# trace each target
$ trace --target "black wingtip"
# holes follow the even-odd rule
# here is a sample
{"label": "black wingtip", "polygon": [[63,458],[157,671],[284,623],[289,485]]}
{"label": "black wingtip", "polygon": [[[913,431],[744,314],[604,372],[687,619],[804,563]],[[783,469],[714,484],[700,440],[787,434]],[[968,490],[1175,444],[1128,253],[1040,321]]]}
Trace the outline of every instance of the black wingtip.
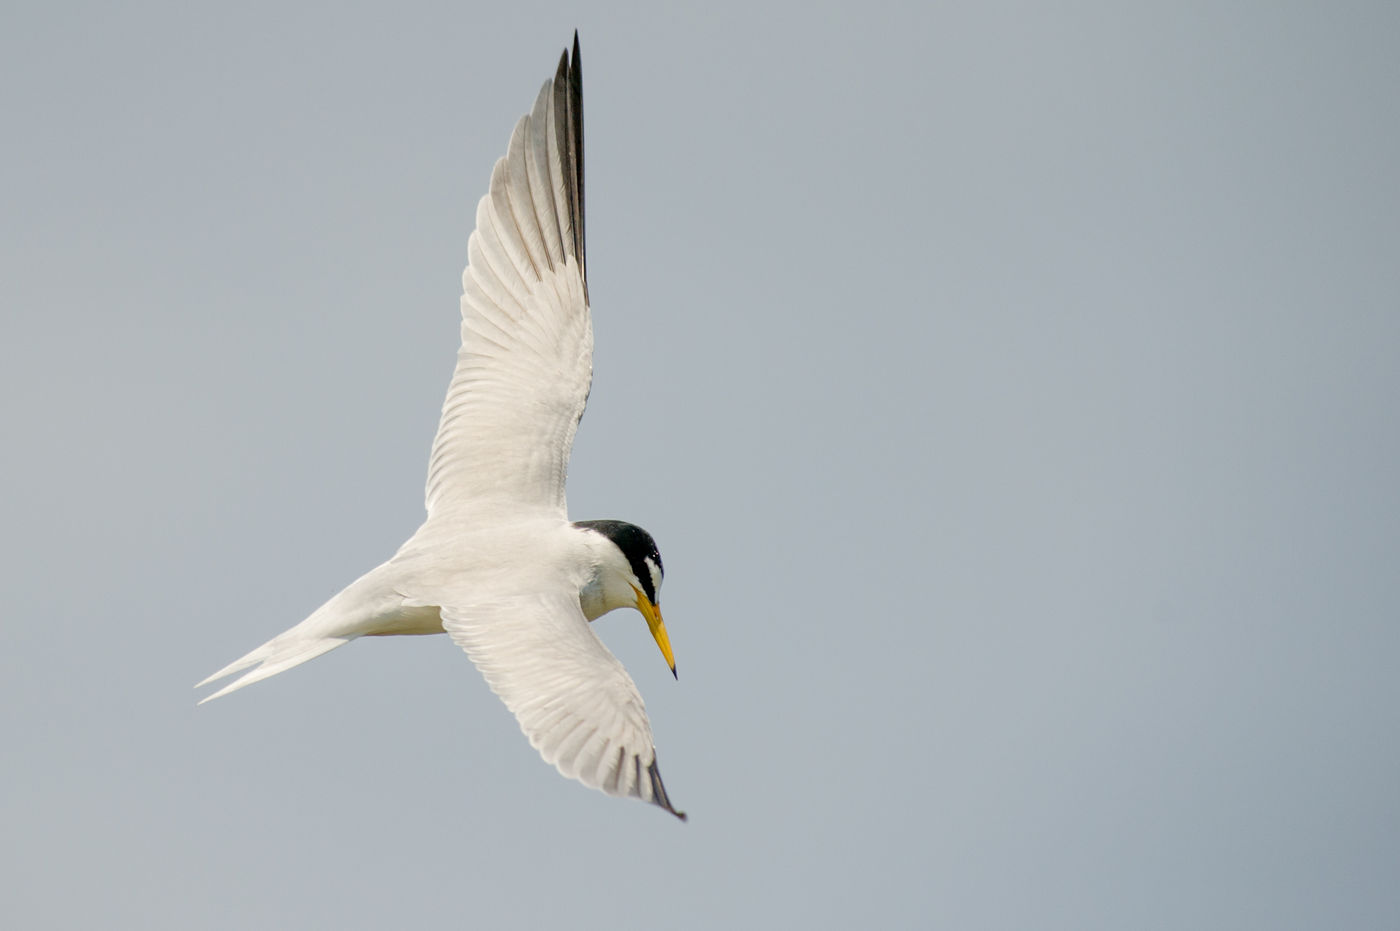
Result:
{"label": "black wingtip", "polygon": [[581,58],[578,32],[576,28],[573,45],[569,87],[570,105],[575,129],[574,148],[576,171],[577,222],[577,239],[578,261],[584,275],[585,299],[587,299],[586,224],[584,149],[584,119]]}
{"label": "black wingtip", "polygon": [[687,814],[674,808],[670,801],[662,782],[655,756],[647,769],[653,792],[652,802],[675,816],[683,822],[688,820]]}
{"label": "black wingtip", "polygon": [[671,666],[671,670],[673,673],[673,678],[678,681],[678,674],[675,666]]}
{"label": "black wingtip", "polygon": [[569,211],[573,221],[573,251],[578,261],[583,277],[585,301],[588,297],[585,224],[583,114],[581,61],[578,34],[576,29],[571,53],[568,46],[562,51],[554,80],[554,92],[556,96],[554,120],[558,137],[566,150],[560,155],[566,163],[564,167],[565,195],[571,203]]}

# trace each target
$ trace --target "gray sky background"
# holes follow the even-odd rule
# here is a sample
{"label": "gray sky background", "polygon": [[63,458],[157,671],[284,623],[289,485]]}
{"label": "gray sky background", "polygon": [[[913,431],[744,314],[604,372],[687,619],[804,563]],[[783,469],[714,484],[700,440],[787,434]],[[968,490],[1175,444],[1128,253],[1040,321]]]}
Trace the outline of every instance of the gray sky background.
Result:
{"label": "gray sky background", "polygon": [[[1385,3],[926,4],[918,14],[876,4],[632,6],[252,4],[11,4],[0,27],[0,402],[4,411],[0,819],[0,925],[15,928],[1192,928],[1400,927],[1400,571],[1400,103],[1400,7]],[[598,622],[647,698],[668,788],[691,822],[585,790],[543,765],[461,652],[443,637],[364,641],[197,710],[191,684],[286,627],[395,549],[420,521],[427,452],[454,357],[466,240],[491,167],[577,25],[586,73],[590,285],[596,329],[596,381],[570,471],[572,516],[628,518],[656,534],[669,570],[663,600],[681,675],[674,683],[636,614]]]}

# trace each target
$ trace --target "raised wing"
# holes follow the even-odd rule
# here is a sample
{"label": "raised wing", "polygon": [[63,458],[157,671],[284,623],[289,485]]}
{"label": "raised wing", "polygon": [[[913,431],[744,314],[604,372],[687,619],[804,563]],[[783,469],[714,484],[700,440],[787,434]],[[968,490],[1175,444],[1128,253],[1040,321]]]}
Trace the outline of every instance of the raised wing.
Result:
{"label": "raised wing", "polygon": [[564,775],[611,795],[647,800],[684,819],[685,815],[672,807],[658,771],[650,726],[641,697],[627,671],[591,630],[580,609],[576,591],[526,596],[441,609],[443,626],[455,642],[463,647],[492,689],[515,715],[534,748]]}
{"label": "raised wing", "polygon": [[469,264],[463,275],[461,346],[430,458],[425,500],[429,516],[486,505],[565,511],[565,477],[574,435],[585,405],[592,374],[592,333],[585,276],[581,73],[577,35],[571,60],[565,51],[554,79],[543,86],[532,111],[516,124],[506,155],[495,164],[488,193],[478,204],[475,229],[468,243]]}

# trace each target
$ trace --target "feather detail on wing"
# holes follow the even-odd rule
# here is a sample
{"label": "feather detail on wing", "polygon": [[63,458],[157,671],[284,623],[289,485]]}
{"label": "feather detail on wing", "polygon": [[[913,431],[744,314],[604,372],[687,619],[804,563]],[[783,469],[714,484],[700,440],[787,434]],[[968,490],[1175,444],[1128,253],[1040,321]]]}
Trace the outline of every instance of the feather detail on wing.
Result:
{"label": "feather detail on wing", "polygon": [[495,164],[488,193],[479,202],[463,280],[461,346],[431,454],[426,490],[428,516],[497,505],[565,513],[565,476],[574,435],[588,396],[592,373],[592,336],[584,262],[583,178],[581,70],[576,39],[571,61],[566,51],[553,81],[545,83],[531,112],[517,123],[505,157]]}
{"label": "feather detail on wing", "polygon": [[626,670],[591,630],[580,609],[576,593],[523,596],[457,607],[442,606],[443,626],[455,642],[462,647],[519,722],[524,733],[543,758],[566,776],[611,795],[641,798],[684,818],[671,804],[659,774],[650,726],[640,694]]}

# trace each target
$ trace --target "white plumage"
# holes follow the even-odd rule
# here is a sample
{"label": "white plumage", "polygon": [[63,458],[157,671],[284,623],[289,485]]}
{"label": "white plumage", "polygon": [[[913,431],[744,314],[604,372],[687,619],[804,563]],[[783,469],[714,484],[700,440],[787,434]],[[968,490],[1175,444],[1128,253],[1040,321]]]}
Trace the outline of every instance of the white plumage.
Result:
{"label": "white plumage", "polygon": [[646,709],[632,679],[589,627],[590,620],[618,607],[635,607],[643,614],[674,673],[669,641],[657,606],[662,562],[651,537],[633,525],[610,521],[571,523],[566,515],[565,478],[572,443],[591,385],[593,339],[585,271],[581,72],[576,34],[571,58],[566,50],[554,79],[544,85],[531,112],[520,120],[478,206],[463,282],[461,346],[429,461],[425,522],[391,559],[355,581],[298,624],[203,681],[200,685],[246,670],[205,702],[290,668],[361,636],[446,632],[462,647],[517,719],[533,746],[565,775],[609,794],[642,798],[676,814],[661,783]]}

